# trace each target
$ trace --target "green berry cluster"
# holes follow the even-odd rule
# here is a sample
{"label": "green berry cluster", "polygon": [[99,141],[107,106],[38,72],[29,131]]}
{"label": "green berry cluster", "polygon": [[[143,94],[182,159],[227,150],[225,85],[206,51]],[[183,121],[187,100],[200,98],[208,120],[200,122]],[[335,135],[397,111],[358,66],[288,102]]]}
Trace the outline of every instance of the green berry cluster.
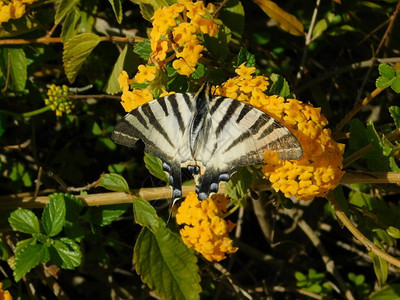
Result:
{"label": "green berry cluster", "polygon": [[[69,96],[69,91],[68,86],[64,85],[60,87],[61,86],[55,86],[57,85],[53,84],[49,87],[49,89],[47,93],[48,98],[45,99],[45,103],[46,105],[50,105],[50,108],[54,111],[55,111],[57,116],[62,116],[63,112],[64,113],[69,115],[74,107],[74,105],[72,101],[68,96]],[[65,96],[67,97],[62,97]]]}

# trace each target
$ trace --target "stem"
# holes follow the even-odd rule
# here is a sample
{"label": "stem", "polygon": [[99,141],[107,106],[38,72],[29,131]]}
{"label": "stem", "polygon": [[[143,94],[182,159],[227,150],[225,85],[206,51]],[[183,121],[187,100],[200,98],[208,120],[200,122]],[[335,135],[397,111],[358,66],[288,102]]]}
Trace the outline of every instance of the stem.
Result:
{"label": "stem", "polygon": [[0,110],[0,113],[2,113],[10,115],[16,117],[20,117],[24,118],[27,117],[31,117],[45,112],[51,109],[51,107],[50,106],[46,106],[41,108],[40,108],[33,111],[22,113],[17,113],[5,110]]}

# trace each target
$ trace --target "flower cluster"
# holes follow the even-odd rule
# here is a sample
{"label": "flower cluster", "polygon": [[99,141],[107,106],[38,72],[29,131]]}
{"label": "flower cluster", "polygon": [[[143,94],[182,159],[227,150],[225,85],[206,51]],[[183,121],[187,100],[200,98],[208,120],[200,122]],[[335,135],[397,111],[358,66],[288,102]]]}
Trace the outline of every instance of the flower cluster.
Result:
{"label": "flower cluster", "polygon": [[0,2],[0,25],[5,22],[7,22],[11,19],[16,19],[20,18],[25,14],[26,8],[26,4],[33,4],[31,3],[38,1],[36,0],[18,0],[4,1],[4,0]]}
{"label": "flower cluster", "polygon": [[4,291],[2,287],[3,287],[3,283],[1,281],[0,284],[0,300],[11,300],[13,299],[10,293],[6,290]]}
{"label": "flower cluster", "polygon": [[48,98],[45,99],[45,104],[50,106],[53,111],[55,111],[57,116],[62,116],[63,112],[64,113],[69,115],[74,107],[74,105],[70,97],[68,97],[70,93],[68,88],[65,84],[61,87],[54,84],[52,84],[49,88],[47,94]]}
{"label": "flower cluster", "polygon": [[[161,63],[177,58],[173,62],[173,67],[179,74],[188,76],[195,71],[195,68],[204,48],[199,37],[202,34],[206,34],[212,37],[216,37],[218,30],[218,26],[214,21],[210,13],[215,10],[215,5],[209,4],[206,9],[202,0],[194,3],[190,0],[179,0],[178,3],[157,10],[153,16],[153,28],[150,35],[152,52],[151,57],[158,62]],[[171,53],[171,57],[166,57]]]}
{"label": "flower cluster", "polygon": [[287,198],[294,194],[299,200],[310,200],[318,196],[323,196],[338,185],[343,174],[342,165],[344,145],[337,143],[332,139],[330,130],[324,128],[328,123],[326,119],[321,113],[321,109],[294,99],[285,99],[277,95],[269,96],[264,93],[268,85],[267,78],[262,76],[252,76],[256,68],[247,68],[243,63],[235,72],[239,75],[230,79],[220,87],[217,87],[215,93],[240,100],[254,106],[270,115],[288,128],[296,136],[303,148],[303,156],[300,160],[281,161],[275,152],[266,152],[263,169],[264,174],[271,181],[273,189],[282,191]]}
{"label": "flower cluster", "polygon": [[139,79],[141,83],[145,82],[148,78],[153,76],[151,71],[150,66],[146,66],[140,65],[139,67],[139,71],[134,79],[130,79],[126,71],[122,71],[118,79],[120,87],[123,91],[121,98],[121,104],[126,112],[128,112],[132,110],[149,101],[153,100],[153,96],[149,88],[143,89],[136,89],[130,90],[130,83],[134,83],[135,79]]}
{"label": "flower cluster", "polygon": [[229,201],[224,195],[214,195],[212,199],[208,198],[200,202],[194,192],[191,192],[182,203],[178,210],[176,218],[178,224],[184,224],[184,226],[180,231],[184,243],[189,247],[193,248],[204,256],[208,261],[219,261],[225,258],[225,255],[236,252],[238,248],[232,246],[232,240],[227,236],[235,226],[235,224],[220,217],[225,211]]}

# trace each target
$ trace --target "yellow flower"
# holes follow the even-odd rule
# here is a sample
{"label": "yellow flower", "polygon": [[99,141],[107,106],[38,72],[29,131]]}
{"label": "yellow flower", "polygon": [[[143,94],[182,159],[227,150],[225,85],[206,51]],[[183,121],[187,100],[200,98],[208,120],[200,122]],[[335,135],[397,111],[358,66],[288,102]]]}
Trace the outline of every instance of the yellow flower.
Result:
{"label": "yellow flower", "polygon": [[121,104],[126,112],[129,112],[134,109],[152,100],[153,100],[153,96],[151,92],[147,89],[142,90],[136,89],[135,89],[131,91],[127,90],[124,91],[121,97]]}
{"label": "yellow flower", "polygon": [[1,281],[0,284],[0,300],[11,300],[13,299],[10,293],[6,290],[4,291],[2,287],[3,287],[3,283]]}
{"label": "yellow flower", "polygon": [[25,14],[26,8],[25,4],[33,4],[31,3],[38,1],[36,0],[11,0],[9,1],[1,1],[0,4],[0,26],[1,24],[2,23],[7,22],[11,19],[16,19],[20,18]]}
{"label": "yellow flower", "polygon": [[328,123],[326,119],[321,113],[321,109],[294,99],[286,99],[276,95],[269,96],[264,93],[268,85],[267,78],[262,76],[253,77],[256,68],[248,68],[243,64],[235,71],[239,76],[230,79],[224,84],[217,88],[215,93],[240,100],[254,106],[268,114],[286,126],[296,136],[303,148],[303,156],[300,160],[286,161],[281,161],[275,152],[266,152],[264,162],[263,171],[266,177],[271,182],[274,189],[282,191],[286,197],[295,196],[300,200],[310,200],[314,198],[323,196],[338,185],[343,174],[342,165],[344,145],[337,143],[332,139],[330,130],[324,128]]}
{"label": "yellow flower", "polygon": [[138,71],[140,71],[135,75],[134,80],[135,82],[140,83],[150,82],[154,80],[156,78],[157,72],[158,71],[156,66],[143,65],[139,65],[138,67]]}
{"label": "yellow flower", "polygon": [[212,199],[208,198],[199,203],[195,193],[191,192],[182,203],[178,210],[176,217],[177,223],[184,226],[180,231],[184,243],[189,247],[193,248],[204,256],[208,261],[219,261],[226,258],[226,254],[235,253],[239,249],[232,246],[232,241],[228,236],[235,226],[235,224],[220,217],[225,211],[229,201],[224,195],[214,195]]}
{"label": "yellow flower", "polygon": [[118,82],[120,87],[123,91],[128,90],[129,90],[129,85],[131,82],[128,75],[126,71],[122,71],[118,78]]}

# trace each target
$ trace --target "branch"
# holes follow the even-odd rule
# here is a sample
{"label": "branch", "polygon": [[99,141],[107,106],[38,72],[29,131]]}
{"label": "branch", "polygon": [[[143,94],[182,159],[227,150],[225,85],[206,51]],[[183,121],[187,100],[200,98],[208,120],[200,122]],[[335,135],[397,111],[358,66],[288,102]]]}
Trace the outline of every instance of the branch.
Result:
{"label": "branch", "polygon": [[367,251],[372,252],[389,263],[399,268],[400,268],[400,260],[390,255],[383,251],[371,241],[360,232],[356,227],[348,218],[345,213],[341,210],[332,192],[330,192],[326,197],[330,203],[335,213],[338,218],[343,224],[353,235],[355,237],[366,247]]}

